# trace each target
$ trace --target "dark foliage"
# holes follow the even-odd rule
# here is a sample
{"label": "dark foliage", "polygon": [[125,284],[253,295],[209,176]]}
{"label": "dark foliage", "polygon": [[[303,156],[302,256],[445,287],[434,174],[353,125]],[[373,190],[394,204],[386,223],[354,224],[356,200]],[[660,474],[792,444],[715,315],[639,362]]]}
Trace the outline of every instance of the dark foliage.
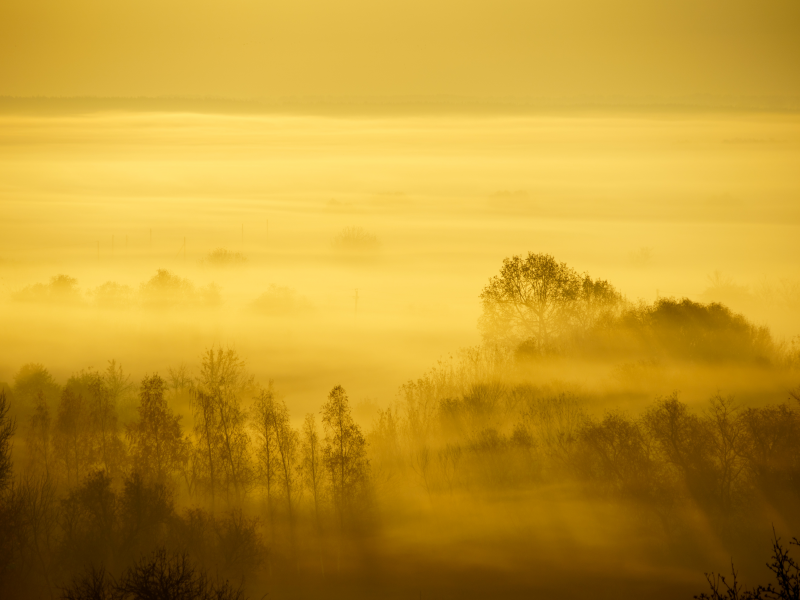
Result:
{"label": "dark foliage", "polygon": [[681,300],[662,298],[652,305],[627,310],[621,316],[618,327],[633,337],[645,351],[691,361],[713,361],[736,360],[768,364],[775,350],[769,330],[752,324],[743,316],[718,303],[704,304],[694,302],[685,298]]}
{"label": "dark foliage", "polygon": [[6,492],[11,483],[12,465],[12,438],[16,429],[16,422],[9,414],[10,406],[6,399],[5,390],[0,390],[0,496]]}
{"label": "dark foliage", "polygon": [[[776,578],[776,584],[758,585],[750,589],[741,585],[738,580],[738,575],[732,563],[730,584],[722,574],[706,573],[706,578],[710,588],[710,593],[703,593],[693,597],[697,600],[796,600],[800,599],[800,565],[790,554],[790,547],[784,547],[773,530],[773,548],[772,561],[766,565]],[[797,538],[793,538],[788,545],[800,547],[800,542]]]}
{"label": "dark foliage", "polygon": [[170,554],[163,548],[159,548],[153,554],[143,558],[127,569],[119,579],[115,579],[104,569],[91,569],[83,576],[74,580],[71,586],[64,590],[62,596],[63,600],[246,600],[242,589],[231,585],[228,581],[220,582],[212,581],[205,570],[194,565],[185,554]]}

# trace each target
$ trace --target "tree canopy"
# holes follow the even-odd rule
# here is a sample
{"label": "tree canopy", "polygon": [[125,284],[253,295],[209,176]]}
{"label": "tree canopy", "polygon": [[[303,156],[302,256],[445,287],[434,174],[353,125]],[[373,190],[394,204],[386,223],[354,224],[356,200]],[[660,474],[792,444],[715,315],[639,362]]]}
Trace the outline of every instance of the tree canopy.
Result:
{"label": "tree canopy", "polygon": [[553,348],[569,331],[589,329],[601,316],[621,304],[621,295],[605,280],[594,280],[587,274],[581,275],[565,263],[559,262],[551,255],[530,253],[526,256],[517,255],[504,259],[499,275],[493,276],[481,293],[483,313],[478,324],[486,341],[518,347],[523,344],[538,352],[545,352]]}

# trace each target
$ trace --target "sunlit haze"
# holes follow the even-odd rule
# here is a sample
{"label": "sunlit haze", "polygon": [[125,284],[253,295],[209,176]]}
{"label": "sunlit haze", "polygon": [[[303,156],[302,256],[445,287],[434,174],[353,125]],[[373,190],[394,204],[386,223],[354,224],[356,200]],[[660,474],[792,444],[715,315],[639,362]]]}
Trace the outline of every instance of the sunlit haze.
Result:
{"label": "sunlit haze", "polygon": [[147,569],[191,580],[196,598],[686,598],[723,589],[702,574],[736,571],[746,589],[774,581],[764,563],[800,533],[800,40],[800,5],[795,2],[361,2],[21,2],[0,5],[0,530],[0,597],[28,598],[153,598]]}

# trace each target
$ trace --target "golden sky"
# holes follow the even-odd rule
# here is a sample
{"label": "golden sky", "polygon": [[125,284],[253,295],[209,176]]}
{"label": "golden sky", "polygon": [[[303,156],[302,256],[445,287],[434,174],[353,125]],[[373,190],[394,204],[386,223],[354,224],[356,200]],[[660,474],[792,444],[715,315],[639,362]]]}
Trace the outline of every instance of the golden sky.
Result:
{"label": "golden sky", "polygon": [[800,3],[796,0],[409,0],[60,0],[0,0],[0,96],[121,96],[206,95],[230,97],[436,95],[546,97],[610,96],[671,98],[695,94],[731,96],[800,95]]}

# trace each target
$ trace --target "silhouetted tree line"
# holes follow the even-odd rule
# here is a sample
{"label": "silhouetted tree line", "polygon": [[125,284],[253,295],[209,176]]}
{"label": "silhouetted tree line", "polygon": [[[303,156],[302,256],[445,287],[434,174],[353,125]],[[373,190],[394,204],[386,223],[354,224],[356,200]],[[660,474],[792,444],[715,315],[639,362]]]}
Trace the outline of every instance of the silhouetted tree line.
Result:
{"label": "silhouetted tree line", "polygon": [[394,406],[381,412],[370,434],[372,461],[379,473],[410,473],[429,494],[445,494],[479,487],[493,490],[533,486],[556,480],[579,481],[590,494],[639,503],[655,508],[665,518],[680,507],[691,505],[720,520],[766,506],[792,522],[800,495],[800,388],[782,404],[759,407],[742,407],[732,398],[715,394],[701,411],[695,412],[675,394],[657,399],[637,417],[616,410],[599,417],[588,414],[584,397],[572,390],[506,383],[499,379],[464,384],[464,375],[441,367],[404,387],[404,397]]}
{"label": "silhouetted tree line", "polygon": [[[114,360],[105,372],[85,371],[75,374],[61,388],[41,365],[27,365],[20,370],[11,389],[0,392],[0,538],[0,595],[11,597],[53,597],[72,579],[76,580],[66,597],[136,597],[131,582],[149,569],[189,572],[189,582],[207,591],[197,597],[239,598],[231,590],[205,574],[243,582],[257,573],[293,565],[295,570],[335,571],[347,541],[370,525],[371,480],[366,438],[353,419],[348,398],[341,385],[333,388],[321,410],[321,429],[314,414],[307,415],[300,430],[293,428],[288,408],[270,384],[261,388],[246,372],[244,361],[231,349],[216,348],[203,354],[199,376],[190,379],[184,367],[170,371],[169,381],[156,374],[145,376],[136,391]],[[188,432],[168,399],[190,399],[194,425]],[[121,405],[128,405],[126,423],[120,420]],[[155,563],[136,562],[155,552]],[[106,595],[80,595],[95,588]],[[10,405],[19,400],[19,406],[12,417]]]}

